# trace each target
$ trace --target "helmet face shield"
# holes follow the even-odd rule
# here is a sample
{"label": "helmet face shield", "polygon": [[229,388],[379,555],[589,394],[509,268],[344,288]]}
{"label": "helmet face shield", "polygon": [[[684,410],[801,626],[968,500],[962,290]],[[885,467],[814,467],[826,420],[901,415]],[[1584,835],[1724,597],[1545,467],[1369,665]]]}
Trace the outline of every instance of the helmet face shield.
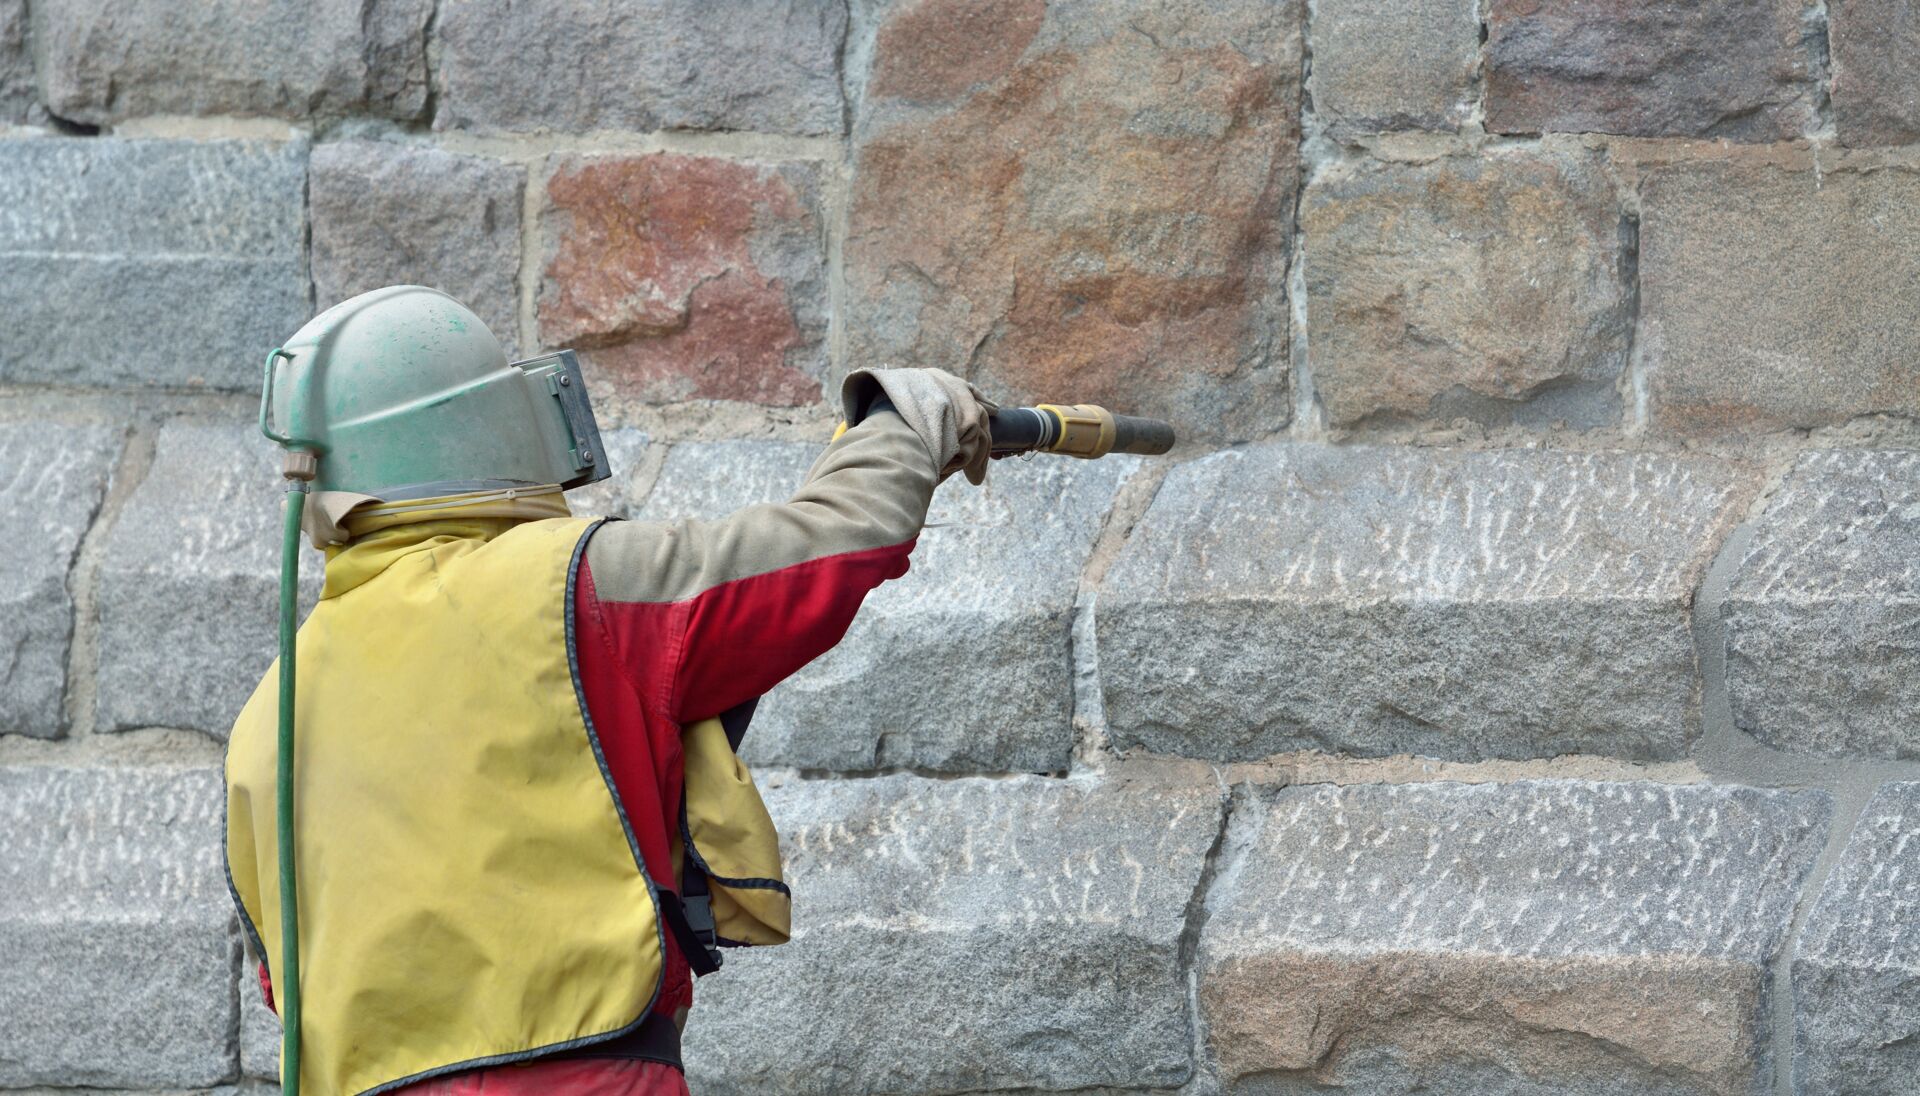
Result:
{"label": "helmet face shield", "polygon": [[557,417],[545,419],[543,433],[548,439],[553,466],[557,469],[571,469],[573,475],[554,481],[569,489],[586,485],[607,478],[611,473],[576,355],[571,349],[513,363],[513,368],[521,370],[536,393],[550,398]]}

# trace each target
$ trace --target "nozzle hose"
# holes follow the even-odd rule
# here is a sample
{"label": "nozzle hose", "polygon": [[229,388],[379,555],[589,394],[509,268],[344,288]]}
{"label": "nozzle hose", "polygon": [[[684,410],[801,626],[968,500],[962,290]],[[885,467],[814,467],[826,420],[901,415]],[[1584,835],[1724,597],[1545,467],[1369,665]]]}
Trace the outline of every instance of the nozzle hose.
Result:
{"label": "nozzle hose", "polygon": [[308,483],[290,474],[286,497],[279,613],[279,709],[276,794],[281,954],[279,968],[273,972],[283,1025],[282,1060],[282,1089],[284,1096],[298,1096],[301,1058],[301,1008],[294,828],[295,659],[300,539]]}
{"label": "nozzle hose", "polygon": [[1114,414],[1096,405],[1063,406],[1044,404],[1032,407],[1003,407],[989,414],[988,419],[992,439],[991,450],[995,457],[1031,452],[1048,452],[1093,459],[1114,452],[1156,455],[1170,451],[1176,439],[1172,425],[1162,420]]}

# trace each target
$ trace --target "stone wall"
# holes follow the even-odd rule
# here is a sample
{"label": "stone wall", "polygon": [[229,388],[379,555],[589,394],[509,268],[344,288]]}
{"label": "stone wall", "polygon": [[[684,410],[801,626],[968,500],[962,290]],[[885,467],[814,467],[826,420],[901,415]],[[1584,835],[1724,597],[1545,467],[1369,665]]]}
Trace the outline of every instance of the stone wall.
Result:
{"label": "stone wall", "polygon": [[270,1088],[276,1044],[220,879],[221,738],[273,647],[277,460],[251,426],[262,354],[320,307],[379,284],[420,280],[462,296],[516,349],[580,348],[620,474],[576,507],[644,518],[716,513],[790,491],[833,424],[821,395],[855,364],[924,363],[964,372],[1002,400],[1085,399],[1175,419],[1185,442],[1171,460],[1003,462],[984,491],[948,484],[908,577],[878,592],[844,644],[769,697],[747,746],[787,840],[797,937],[703,982],[688,1047],[696,1092],[1899,1093],[1920,1067],[1920,28],[1905,0],[1729,0],[1688,6],[1549,0],[550,0],[0,0],[0,1089],[171,1092]]}

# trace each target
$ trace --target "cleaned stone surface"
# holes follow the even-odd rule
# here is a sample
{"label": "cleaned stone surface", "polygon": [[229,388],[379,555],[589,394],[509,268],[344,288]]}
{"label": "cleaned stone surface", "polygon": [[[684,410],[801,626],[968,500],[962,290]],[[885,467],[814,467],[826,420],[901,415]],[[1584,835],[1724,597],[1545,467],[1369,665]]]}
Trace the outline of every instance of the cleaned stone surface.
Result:
{"label": "cleaned stone surface", "polygon": [[107,770],[38,766],[0,768],[0,832],[7,835],[0,861],[0,1028],[0,1086],[64,1085],[176,1089],[229,1081],[237,1069],[232,976],[238,945],[221,865],[223,789],[218,770],[163,768]]}
{"label": "cleaned stone surface", "polygon": [[[908,574],[872,592],[840,645],[770,692],[758,710],[742,752],[752,764],[856,771],[900,767],[945,771],[1063,771],[1069,766],[1073,737],[1071,618],[1078,580],[1119,487],[1139,464],[1134,457],[1096,461],[1044,460],[996,463],[983,489],[952,477],[937,492]],[[675,445],[640,516],[651,519],[718,518],[748,505],[785,500],[798,487],[820,447],[793,443],[731,441]]]}
{"label": "cleaned stone surface", "polygon": [[1236,803],[1198,952],[1200,1007],[1223,1079],[1247,1092],[1694,1093],[1730,1094],[1770,1092],[1766,1023],[1767,965],[1786,933],[1803,879],[1822,844],[1832,805],[1825,794],[1722,787],[1568,782],[1322,786],[1248,792]]}
{"label": "cleaned stone surface", "polygon": [[1799,137],[1815,125],[1822,46],[1812,0],[1732,0],[1686,5],[1621,3],[1616,0],[1492,0],[1488,17],[1486,127],[1494,133],[1596,132],[1651,136],[1711,137],[1760,142]]}
{"label": "cleaned stone surface", "polygon": [[1571,752],[1657,760],[1681,757],[1698,719],[1698,689],[1688,607],[1715,549],[1759,484],[1751,472],[1711,461],[1630,454],[1267,445],[1215,454],[1174,468],[1106,577],[1096,603],[1099,665],[1113,743],[1168,754],[1230,760],[1310,748],[1372,756],[1410,753],[1453,759],[1546,757]]}
{"label": "cleaned stone surface", "polygon": [[1832,93],[1835,127],[1841,142],[1854,146],[1898,145],[1920,140],[1920,7],[1911,0],[1832,0],[1828,5],[1829,37],[1833,60]]}
{"label": "cleaned stone surface", "polygon": [[25,0],[0,0],[0,124],[29,122],[34,119],[38,96]]}
{"label": "cleaned stone surface", "polygon": [[427,102],[426,32],[434,0],[196,0],[188,5],[166,0],[32,0],[45,49],[44,68],[49,107],[60,117],[96,124],[149,115],[264,115],[299,119],[355,113],[406,120],[419,117]]}
{"label": "cleaned stone surface", "polygon": [[243,961],[239,990],[241,1067],[244,1077],[276,1082],[280,1079],[280,1054],[283,1032],[279,1019],[268,1006],[260,990],[256,962],[250,959]]}
{"label": "cleaned stone surface", "polygon": [[598,0],[551,0],[537,4],[505,5],[479,0],[443,0],[436,23],[439,100],[435,127],[497,130],[740,130],[808,136],[840,134],[843,114],[838,65],[847,19],[842,0],[648,0],[611,6]]}
{"label": "cleaned stone surface", "polygon": [[1192,437],[1245,437],[1277,430],[1289,420],[1286,261],[1297,165],[1302,3],[1258,0],[1167,6],[1151,0],[1102,0],[1049,6],[1038,0],[922,0],[862,7],[850,56],[858,58],[853,187],[846,254],[848,360],[855,363],[937,366],[967,375],[1002,402],[1083,401],[1172,418]]}
{"label": "cleaned stone surface", "polygon": [[1480,60],[1479,15],[1474,0],[1321,0],[1313,6],[1311,89],[1314,111],[1336,137],[1404,130],[1454,130],[1469,115],[1475,93],[1471,83]]}
{"label": "cleaned stone surface", "polygon": [[572,514],[583,517],[630,517],[640,500],[635,496],[634,487],[651,440],[645,432],[631,427],[611,428],[601,424],[601,441],[603,454],[611,470],[607,480],[565,493]]}
{"label": "cleaned stone surface", "polygon": [[1838,757],[1920,758],[1920,651],[1911,639],[1920,622],[1920,452],[1835,450],[1804,454],[1757,522],[1721,610],[1726,626],[1728,688],[1735,725],[1775,748]]}
{"label": "cleaned stone surface", "polygon": [[1517,155],[1451,160],[1328,174],[1308,189],[1301,218],[1305,237],[1310,359],[1317,392],[1332,425],[1349,425],[1371,416],[1471,417],[1482,421],[1589,426],[1617,420],[1620,400],[1615,387],[1630,344],[1632,320],[1621,210],[1603,170],[1588,158]]}
{"label": "cleaned stone surface", "polygon": [[303,209],[306,148],[300,143],[31,139],[0,140],[0,313],[6,317],[6,338],[0,338],[0,381],[95,385],[161,385],[257,391],[264,352],[294,332],[310,316]]}
{"label": "cleaned stone surface", "polygon": [[1873,412],[1920,415],[1920,329],[1910,320],[1920,308],[1920,174],[1905,170],[1812,172],[1756,165],[1704,164],[1658,170],[1645,185],[1641,261],[1645,354],[1656,423],[1680,431],[1730,431],[1822,425]]}
{"label": "cleaned stone surface", "polygon": [[719,398],[778,405],[810,405],[820,400],[826,367],[827,289],[825,241],[817,168],[801,164],[765,164],[666,152],[634,157],[563,157],[551,162],[541,229],[547,251],[537,317],[542,345],[575,347],[622,392],[653,402]]}
{"label": "cleaned stone surface", "polygon": [[0,732],[52,738],[65,728],[64,692],[75,611],[67,580],[79,547],[103,498],[125,440],[122,431],[98,425],[77,426],[48,421],[0,423]]}
{"label": "cleaned stone surface", "polygon": [[1908,1092],[1920,1070],[1920,913],[1920,782],[1885,785],[1868,804],[1836,865],[1828,875],[1798,943],[1793,965],[1797,1036],[1796,1091],[1809,1095]]}
{"label": "cleaned stone surface", "polygon": [[317,146],[311,160],[310,200],[316,308],[323,309],[362,292],[404,282],[441,289],[474,310],[508,349],[518,345],[518,278],[525,169],[515,165],[433,149],[367,141],[348,141]]}
{"label": "cleaned stone surface", "polygon": [[[282,488],[277,451],[250,426],[174,422],[162,429],[148,475],[129,499],[108,537],[96,589],[100,619],[97,718],[101,730],[156,726],[197,729],[222,738],[271,663],[276,650]],[[317,596],[323,568],[319,554],[302,549],[302,620]]]}
{"label": "cleaned stone surface", "polygon": [[787,879],[795,892],[793,942],[765,951],[732,951],[723,976],[703,983],[686,1041],[692,1090],[704,1093],[956,1092],[1009,1088],[1054,1091],[1098,1086],[1173,1087],[1192,1070],[1187,981],[1179,960],[1186,911],[1221,820],[1217,785],[1115,785],[1028,777],[934,781],[903,775],[871,780],[790,783],[768,794],[769,809],[783,832]]}

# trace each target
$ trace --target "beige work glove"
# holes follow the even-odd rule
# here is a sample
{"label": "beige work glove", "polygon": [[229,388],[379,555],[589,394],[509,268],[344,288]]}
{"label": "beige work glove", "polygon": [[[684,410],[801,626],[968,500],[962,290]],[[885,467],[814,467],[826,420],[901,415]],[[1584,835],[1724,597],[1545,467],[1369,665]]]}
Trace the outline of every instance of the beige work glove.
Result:
{"label": "beige work glove", "polygon": [[930,368],[858,369],[848,376],[842,386],[842,407],[848,427],[858,424],[878,394],[884,393],[893,407],[926,444],[942,480],[955,471],[963,471],[971,484],[983,484],[992,448],[987,414],[998,406],[985,398],[973,385],[945,371]]}

